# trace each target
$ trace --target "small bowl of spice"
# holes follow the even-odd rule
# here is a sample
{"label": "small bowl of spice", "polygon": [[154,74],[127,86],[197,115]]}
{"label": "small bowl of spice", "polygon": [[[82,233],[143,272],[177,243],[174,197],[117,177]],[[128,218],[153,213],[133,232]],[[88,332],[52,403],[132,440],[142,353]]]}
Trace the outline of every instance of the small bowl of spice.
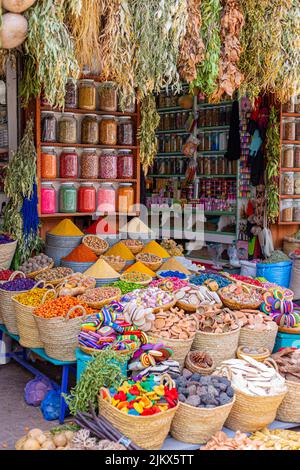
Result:
{"label": "small bowl of spice", "polygon": [[90,249],[98,256],[102,255],[103,254],[108,250],[109,246],[109,245],[107,241],[102,239],[96,235],[87,235],[83,237],[82,242],[82,243]]}

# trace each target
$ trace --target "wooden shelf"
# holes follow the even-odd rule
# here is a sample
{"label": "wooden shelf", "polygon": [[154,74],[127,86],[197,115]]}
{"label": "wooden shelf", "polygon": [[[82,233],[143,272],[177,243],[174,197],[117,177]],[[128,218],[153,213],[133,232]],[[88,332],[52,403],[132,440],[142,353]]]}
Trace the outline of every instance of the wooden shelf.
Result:
{"label": "wooden shelf", "polygon": [[80,212],[75,212],[77,213],[62,213],[44,214],[40,214],[39,217],[42,218],[50,218],[71,217],[93,216],[95,215],[100,217],[101,216],[135,216],[139,214],[137,212],[133,213],[122,213],[116,212],[112,213],[102,212],[84,213]]}
{"label": "wooden shelf", "polygon": [[85,144],[78,143],[74,144],[67,144],[47,142],[41,142],[41,147],[50,147],[71,148],[90,148],[109,149],[125,149],[136,150],[138,146],[125,146],[115,145]]}
{"label": "wooden shelf", "polygon": [[298,145],[296,144],[300,145],[300,140],[282,140],[282,144],[289,145]]}
{"label": "wooden shelf", "polygon": [[282,115],[284,117],[297,117],[295,118],[299,117],[300,119],[300,113],[287,113],[283,112]]}
{"label": "wooden shelf", "polygon": [[155,132],[157,135],[170,134],[187,135],[191,133],[192,132],[186,129],[172,129],[170,130],[158,130]]}
{"label": "wooden shelf", "polygon": [[76,108],[65,108],[64,110],[56,108],[53,108],[49,106],[41,106],[41,113],[45,112],[66,113],[79,114],[86,115],[90,114],[101,115],[107,115],[123,117],[129,116],[130,117],[136,117],[138,113],[124,112],[120,112],[118,111],[112,112],[96,110],[87,110]]}
{"label": "wooden shelf", "polygon": [[300,172],[300,168],[281,168],[281,172]]}
{"label": "wooden shelf", "polygon": [[43,178],[40,180],[43,182],[62,182],[60,183],[67,182],[77,182],[102,183],[109,183],[113,182],[120,183],[124,183],[128,182],[129,183],[133,183],[137,182],[137,179],[86,179],[78,178],[74,179],[70,178],[57,178],[53,179]]}
{"label": "wooden shelf", "polygon": [[282,225],[298,225],[300,224],[300,220],[299,222],[287,222],[279,221],[279,224]]}
{"label": "wooden shelf", "polygon": [[280,197],[279,195],[280,199],[299,199],[300,201],[300,195],[280,195]]}
{"label": "wooden shelf", "polygon": [[171,107],[157,108],[157,112],[160,113],[164,113],[181,112],[192,112],[193,110],[193,108],[186,109],[179,106],[173,106],[175,107]]}

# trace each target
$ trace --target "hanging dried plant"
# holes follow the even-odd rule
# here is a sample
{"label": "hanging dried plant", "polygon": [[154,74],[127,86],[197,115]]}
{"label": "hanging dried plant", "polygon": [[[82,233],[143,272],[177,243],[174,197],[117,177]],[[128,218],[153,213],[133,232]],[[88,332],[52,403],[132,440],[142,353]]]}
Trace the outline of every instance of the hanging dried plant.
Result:
{"label": "hanging dried plant", "polygon": [[205,50],[203,41],[200,33],[201,23],[201,0],[187,0],[187,20],[186,33],[181,44],[178,62],[178,70],[181,78],[188,83],[190,83],[197,78],[197,66],[203,61]]}
{"label": "hanging dried plant", "polygon": [[282,102],[286,102],[294,95],[300,94],[300,9],[298,0],[292,0],[291,4],[291,8],[286,11],[281,20],[282,29],[281,46],[280,57],[281,67],[276,79],[276,95]]}
{"label": "hanging dried plant", "polygon": [[[100,73],[101,69],[101,53],[99,40],[100,32],[100,27],[102,11],[102,0],[81,0],[82,6],[80,13],[69,5],[70,13],[65,19],[74,41],[76,50],[76,57],[81,69],[83,69],[84,64],[96,73]],[[72,2],[76,4],[76,0]]]}
{"label": "hanging dried plant", "polygon": [[240,60],[240,69],[244,75],[245,79],[241,89],[241,94],[247,93],[252,100],[256,98],[260,93],[274,92],[276,79],[281,67],[281,50],[282,28],[281,21],[287,10],[289,4],[291,0],[240,0],[245,18],[245,25],[242,31],[241,38],[241,42],[243,51]]}
{"label": "hanging dried plant", "polygon": [[238,67],[238,64],[241,52],[241,47],[239,38],[244,22],[244,16],[240,9],[239,0],[223,0],[223,8],[221,16],[221,38],[222,44],[219,65],[218,88],[210,98],[210,101],[219,102],[223,96],[225,94],[232,97],[233,93],[238,89],[242,81],[243,76]]}
{"label": "hanging dried plant", "polygon": [[152,164],[156,154],[157,153],[158,143],[155,133],[160,121],[160,117],[156,110],[156,105],[154,96],[152,94],[148,94],[141,102],[141,123],[139,131],[140,149],[140,158],[144,173],[147,175],[148,169]]}
{"label": "hanging dried plant", "polygon": [[66,15],[69,14],[71,14],[75,16],[75,17],[79,17],[83,10],[83,1],[85,0],[61,0],[61,4],[62,3],[64,8],[65,8]]}
{"label": "hanging dried plant", "polygon": [[68,78],[78,78],[79,73],[79,69],[75,54],[73,42],[63,21],[64,16],[62,7],[54,4],[52,0],[40,0],[35,6],[26,12],[29,28],[28,36],[24,45],[25,52],[24,59],[24,73],[21,85],[21,96],[23,100],[23,104],[27,105],[31,96],[36,96],[40,94],[42,90],[46,99],[51,106],[60,108],[64,106],[65,87]]}
{"label": "hanging dried plant", "polygon": [[274,106],[271,106],[270,115],[266,135],[266,145],[265,150],[266,162],[265,181],[266,185],[267,217],[269,223],[275,223],[279,214],[279,186],[278,179],[279,175],[280,153],[280,135],[278,114]]}
{"label": "hanging dried plant", "polygon": [[159,92],[161,88],[171,86],[174,92],[178,92],[181,88],[180,77],[177,68],[179,49],[186,31],[187,13],[187,5],[186,0],[149,0],[145,2],[138,0],[131,0],[130,4],[130,8],[133,18],[133,41],[137,46],[135,57],[135,73],[136,85],[139,90],[141,98],[148,95],[148,93]]}
{"label": "hanging dried plant", "polygon": [[205,47],[205,56],[203,61],[197,69],[197,77],[193,83],[193,86],[199,87],[201,92],[207,95],[211,95],[215,91],[217,84],[216,85],[219,69],[219,60],[221,47],[220,30],[220,17],[221,7],[220,0],[202,0],[201,7],[202,23],[201,34]]}

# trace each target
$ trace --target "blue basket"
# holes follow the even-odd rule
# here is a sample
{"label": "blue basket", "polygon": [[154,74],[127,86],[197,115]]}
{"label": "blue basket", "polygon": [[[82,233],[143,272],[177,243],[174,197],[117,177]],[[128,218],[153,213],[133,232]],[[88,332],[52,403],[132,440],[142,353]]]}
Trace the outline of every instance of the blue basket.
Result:
{"label": "blue basket", "polygon": [[[89,362],[93,360],[94,358],[93,356],[85,354],[85,353],[78,348],[76,350],[77,368],[77,372],[76,376],[77,382],[79,381],[80,377],[85,370]],[[122,366],[122,373],[123,373],[126,378],[127,376],[127,363],[129,362],[125,362]]]}
{"label": "blue basket", "polygon": [[93,262],[84,262],[86,263],[81,262],[77,262],[67,261],[62,259],[61,261],[61,265],[62,267],[71,268],[75,273],[78,272],[83,273],[88,269],[95,263]]}
{"label": "blue basket", "polygon": [[278,332],[274,348],[273,353],[277,352],[278,350],[282,348],[293,347],[300,348],[300,334],[293,334]]}
{"label": "blue basket", "polygon": [[292,267],[292,261],[285,261],[277,263],[258,263],[257,266],[256,277],[264,277],[268,281],[287,288],[289,287]]}

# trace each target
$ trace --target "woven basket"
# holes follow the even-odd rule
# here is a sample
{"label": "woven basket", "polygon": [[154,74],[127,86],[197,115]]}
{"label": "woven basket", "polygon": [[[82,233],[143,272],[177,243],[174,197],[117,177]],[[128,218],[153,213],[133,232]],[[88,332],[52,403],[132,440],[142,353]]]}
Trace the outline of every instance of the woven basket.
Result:
{"label": "woven basket", "polygon": [[32,272],[28,274],[26,274],[27,277],[32,278],[34,279],[37,275],[44,272],[45,271],[54,267],[54,261],[52,261],[49,265],[37,271]]}
{"label": "woven basket", "polygon": [[[17,301],[15,297],[11,297],[13,302],[15,311],[17,327],[19,336],[19,342],[23,347],[32,348],[43,348],[43,344],[41,340],[37,324],[34,318],[33,313],[36,307],[26,306]],[[44,295],[41,304],[45,303],[47,299],[49,292],[54,292],[56,298],[57,292],[53,289],[49,289]]]}
{"label": "woven basket", "polygon": [[[66,317],[43,318],[33,314],[33,315],[38,327],[40,338],[43,344],[46,354],[50,357],[62,361],[76,361],[75,351],[77,346],[77,341],[80,330],[81,324],[86,315],[86,311],[83,306],[79,305],[71,308]],[[77,308],[79,308],[83,311],[84,315],[76,318],[69,319],[69,315]]]}
{"label": "woven basket", "polygon": [[128,241],[130,240],[123,240],[123,243],[129,248],[132,253],[132,254],[136,255],[141,252],[144,247],[144,244],[139,240],[135,240],[136,243],[138,243],[138,245],[132,246],[133,245],[128,245]]}
{"label": "woven basket", "polygon": [[145,285],[145,286],[149,284],[153,281],[153,278],[149,275],[147,274],[145,275],[149,277],[146,280],[142,281],[136,281],[138,282],[127,280],[126,277],[126,273],[122,273],[120,277],[120,281],[124,282],[133,283],[133,284],[135,283],[139,285]]}
{"label": "woven basket", "polygon": [[277,411],[276,418],[277,420],[285,422],[300,423],[300,384],[295,382],[286,380],[287,392]]}
{"label": "woven basket", "polygon": [[127,261],[122,258],[122,261],[118,261],[115,256],[113,261],[108,257],[104,255],[102,255],[101,258],[105,260],[114,270],[118,272],[122,271],[125,268],[126,262]]}
{"label": "woven basket", "polygon": [[[82,352],[88,355],[92,356],[101,354],[106,349],[98,350],[93,348],[87,347],[81,344],[79,344],[79,347]],[[117,350],[119,351],[115,351],[122,356],[124,356],[128,355],[128,358],[132,357],[130,356],[136,351],[132,350],[128,351],[129,350]]]}
{"label": "woven basket", "polygon": [[[7,329],[11,334],[18,335],[18,331],[14,306],[12,299],[14,295],[20,294],[27,291],[8,291],[1,289],[0,285],[0,313],[2,320],[5,325]],[[15,275],[21,272],[14,272]],[[23,277],[26,277],[24,273],[22,273]]]}
{"label": "woven basket", "polygon": [[[91,250],[98,256],[102,255],[103,254],[107,251],[109,247],[109,243],[105,240],[101,238],[96,235],[92,235],[88,234],[90,235],[85,235],[82,240],[82,243]],[[103,242],[104,246],[102,249],[97,249],[93,248],[86,243],[87,237],[93,237],[99,239]]]}
{"label": "woven basket", "polygon": [[157,261],[153,262],[144,261],[143,258],[142,260],[144,254],[138,254],[136,257],[137,261],[139,261],[141,262],[147,267],[153,271],[157,271],[159,269],[163,262],[161,257],[157,256]]}
{"label": "woven basket", "polygon": [[225,333],[210,333],[199,331],[197,331],[192,345],[192,351],[199,350],[210,354],[214,361],[216,368],[223,361],[229,359],[234,358],[236,354],[238,347],[239,338],[240,334],[240,328],[233,331]]}
{"label": "woven basket", "polygon": [[253,302],[252,304],[247,303],[237,302],[233,300],[227,298],[222,295],[222,289],[218,291],[218,294],[221,300],[224,305],[232,310],[250,309],[257,310],[260,306],[262,301]]}
{"label": "woven basket", "polygon": [[111,424],[137,445],[143,449],[152,450],[157,450],[161,448],[170,430],[172,421],[179,405],[175,407],[163,412],[148,416],[135,416],[124,413],[103,399],[100,394],[98,398],[99,414],[100,416],[104,416]]}
{"label": "woven basket", "polygon": [[181,370],[183,369],[186,357],[190,351],[191,347],[193,343],[193,338],[188,340],[174,339],[169,339],[157,336],[152,336],[151,334],[147,335],[150,343],[159,344],[157,343],[162,343],[173,350],[172,360],[178,361]]}
{"label": "woven basket", "polygon": [[0,266],[4,269],[9,269],[14,256],[17,245],[17,241],[13,241],[13,242],[0,245]]}
{"label": "woven basket", "polygon": [[[185,310],[187,312],[196,312],[199,307],[198,305],[196,306],[197,305],[188,304],[184,302],[180,301],[176,301],[176,306],[181,309]],[[214,304],[215,307],[220,308],[222,307],[222,304]],[[202,307],[201,305],[200,307]],[[206,307],[205,305],[204,307]]]}
{"label": "woven basket", "polygon": [[196,365],[195,364],[192,360],[193,353],[200,352],[198,351],[190,351],[187,355],[185,361],[185,368],[187,368],[190,372],[194,373],[198,373],[202,375],[211,375],[215,368],[215,364],[213,360],[212,361],[212,366],[207,368],[200,367]]}
{"label": "woven basket", "polygon": [[[22,276],[20,277],[24,277],[25,276],[23,272],[19,271],[14,271],[10,276],[8,279],[9,280],[0,281],[0,288],[1,286],[1,285],[14,279],[18,274]],[[0,324],[4,324],[4,320],[2,316],[1,309],[1,305],[0,308]],[[1,266],[0,270],[4,270],[5,269]]]}
{"label": "woven basket", "polygon": [[263,362],[268,358],[270,357],[271,353],[269,349],[265,348],[264,349],[264,354],[259,355],[248,353],[243,352],[242,348],[245,346],[239,346],[236,354],[238,359],[244,359],[243,355],[244,356],[249,357],[259,362]]}
{"label": "woven basket", "polygon": [[300,240],[298,240],[292,237],[286,236],[283,240],[283,252],[287,255],[289,256],[290,254],[291,253],[300,248]]}
{"label": "woven basket", "polygon": [[278,330],[278,325],[274,322],[270,322],[271,328],[270,330],[258,331],[245,327],[241,328],[241,331],[239,339],[239,346],[247,346],[256,349],[260,347],[266,348],[272,353],[275,343]]}
{"label": "woven basket", "polygon": [[85,299],[85,303],[90,307],[94,309],[99,309],[103,307],[104,305],[108,304],[113,301],[119,299],[121,295],[121,290],[118,288],[116,288],[119,292],[114,296],[101,301],[93,302],[87,302]]}
{"label": "woven basket", "polygon": [[204,444],[216,433],[221,430],[234,404],[235,399],[234,397],[231,403],[213,408],[206,408],[196,407],[183,403],[179,403],[179,406],[171,425],[171,436],[182,442],[197,444]]}
{"label": "woven basket", "polygon": [[176,303],[176,299],[173,300],[173,301],[168,304],[162,305],[164,306],[157,307],[152,310],[152,314],[153,312],[154,314],[160,312],[161,310],[165,311],[170,309],[170,308],[174,307]]}

